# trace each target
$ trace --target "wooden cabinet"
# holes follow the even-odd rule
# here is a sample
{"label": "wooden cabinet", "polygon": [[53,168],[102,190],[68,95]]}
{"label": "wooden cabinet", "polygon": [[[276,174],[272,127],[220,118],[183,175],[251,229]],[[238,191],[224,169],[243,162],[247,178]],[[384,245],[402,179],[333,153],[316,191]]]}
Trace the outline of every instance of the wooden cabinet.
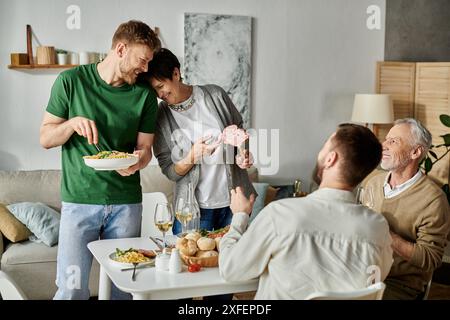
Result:
{"label": "wooden cabinet", "polygon": [[[415,109],[415,118],[421,121],[424,125],[433,134],[433,145],[443,144],[443,139],[439,136],[449,133],[449,129],[440,123],[439,116],[442,114],[450,114],[450,62],[448,63],[416,63]],[[448,183],[449,177],[450,158],[447,154],[446,157],[437,162],[433,167],[430,175],[435,178],[441,183]],[[444,152],[437,149],[436,152],[438,156],[442,155]]]}
{"label": "wooden cabinet", "polygon": [[[376,93],[390,94],[392,96],[394,108],[394,118],[399,119],[409,117],[414,117],[415,82],[415,63],[401,62],[378,62],[376,76],[377,76],[376,87]],[[385,137],[392,125],[376,125],[376,133],[380,141],[384,141]]]}
{"label": "wooden cabinet", "polygon": [[[449,129],[442,125],[439,119],[439,115],[444,114],[450,114],[450,63],[389,62],[377,62],[377,70],[376,93],[382,93],[391,94],[393,99],[394,107],[394,117],[397,119],[408,117],[413,117],[422,122],[433,135],[433,144],[441,144],[444,140],[439,136],[450,132]],[[430,175],[440,183],[448,183],[449,177],[450,158],[448,154],[446,157],[434,165]],[[380,140],[383,141],[391,125],[377,125],[377,135]],[[438,155],[443,153],[437,151]]]}

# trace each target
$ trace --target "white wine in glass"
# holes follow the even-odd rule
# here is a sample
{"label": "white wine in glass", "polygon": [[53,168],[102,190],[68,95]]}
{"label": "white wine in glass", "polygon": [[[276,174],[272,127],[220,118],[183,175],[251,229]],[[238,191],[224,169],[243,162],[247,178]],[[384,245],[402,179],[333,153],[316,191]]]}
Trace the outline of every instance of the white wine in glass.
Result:
{"label": "white wine in glass", "polygon": [[373,209],[374,205],[374,199],[372,187],[359,187],[357,191],[357,196],[356,194],[357,201],[358,203],[363,205],[371,209]]}
{"label": "white wine in glass", "polygon": [[157,203],[155,210],[154,219],[155,226],[163,233],[163,237],[164,247],[166,247],[166,239],[165,235],[167,231],[169,231],[173,224],[174,218],[172,207],[170,204],[166,203]]}
{"label": "white wine in glass", "polygon": [[187,231],[187,226],[188,222],[192,220],[193,216],[192,210],[191,210],[189,202],[185,200],[186,199],[180,197],[177,200],[175,212],[176,219],[181,223],[182,227],[182,234],[185,234]]}

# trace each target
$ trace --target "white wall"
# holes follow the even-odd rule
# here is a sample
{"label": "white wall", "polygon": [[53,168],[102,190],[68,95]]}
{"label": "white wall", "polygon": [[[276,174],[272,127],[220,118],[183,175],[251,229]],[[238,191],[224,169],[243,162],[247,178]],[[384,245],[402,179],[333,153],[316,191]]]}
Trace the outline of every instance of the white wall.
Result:
{"label": "white wall", "polygon": [[[253,17],[252,126],[257,129],[280,129],[280,167],[278,175],[266,179],[278,183],[290,181],[295,178],[302,178],[308,184],[317,153],[326,139],[338,123],[350,120],[353,94],[357,92],[373,92],[375,85],[375,62],[384,58],[384,30],[385,0],[152,0],[99,0],[95,1],[79,0],[0,0],[0,32],[1,36],[0,59],[0,169],[17,170],[60,168],[59,149],[45,150],[39,146],[39,126],[49,95],[51,86],[57,75],[56,71],[27,72],[8,70],[10,52],[26,52],[25,25],[31,24],[35,33],[42,44],[75,51],[107,52],[112,35],[119,23],[133,18],[143,20],[153,27],[160,27],[165,44],[179,56],[183,57],[183,13],[188,12],[247,15]],[[81,6],[81,30],[67,30],[66,25],[66,9],[71,3]],[[381,30],[370,30],[366,29],[367,7],[373,4],[380,6],[382,19]]]}

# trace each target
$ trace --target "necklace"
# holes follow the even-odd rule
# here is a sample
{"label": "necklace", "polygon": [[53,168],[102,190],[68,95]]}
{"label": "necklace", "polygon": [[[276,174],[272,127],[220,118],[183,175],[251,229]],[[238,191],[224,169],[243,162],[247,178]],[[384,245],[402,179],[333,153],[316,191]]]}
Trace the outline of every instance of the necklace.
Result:
{"label": "necklace", "polygon": [[181,103],[177,104],[169,105],[169,107],[173,110],[178,112],[182,112],[190,109],[194,104],[195,103],[194,94],[192,94],[187,100]]}

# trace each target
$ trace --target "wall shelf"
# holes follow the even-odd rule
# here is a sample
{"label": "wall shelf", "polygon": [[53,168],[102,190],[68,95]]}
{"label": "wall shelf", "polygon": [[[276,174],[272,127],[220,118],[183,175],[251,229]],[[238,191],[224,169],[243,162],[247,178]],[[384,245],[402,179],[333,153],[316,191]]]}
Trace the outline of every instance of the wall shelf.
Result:
{"label": "wall shelf", "polygon": [[69,69],[77,66],[79,65],[56,65],[58,64],[44,65],[35,64],[33,65],[8,65],[8,68],[11,69],[28,69],[26,70],[33,69]]}

